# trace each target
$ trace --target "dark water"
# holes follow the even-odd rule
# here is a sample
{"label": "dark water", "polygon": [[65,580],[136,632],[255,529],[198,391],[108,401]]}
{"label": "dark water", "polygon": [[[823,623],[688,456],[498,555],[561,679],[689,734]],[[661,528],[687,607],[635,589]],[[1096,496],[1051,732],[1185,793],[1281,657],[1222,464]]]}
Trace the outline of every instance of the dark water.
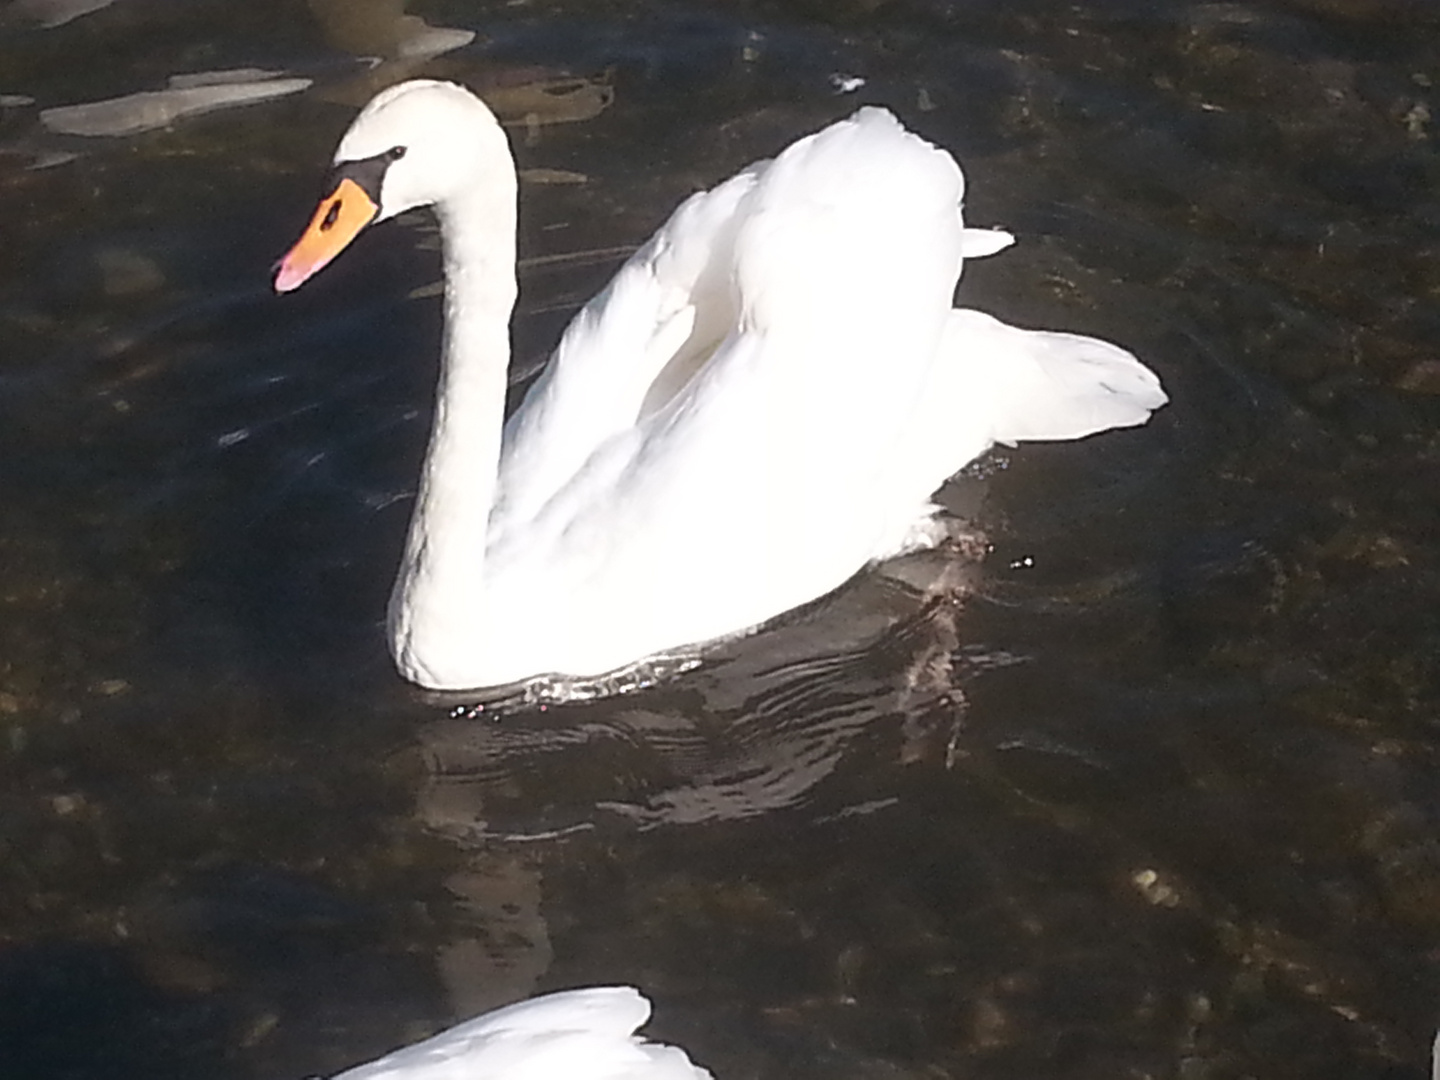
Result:
{"label": "dark water", "polygon": [[[123,0],[68,22],[29,0],[0,9],[0,95],[0,161],[0,1076],[38,1079],[284,1078],[330,1072],[473,1011],[547,987],[635,981],[658,1001],[657,1033],[683,1042],[720,1077],[1398,1077],[1423,1075],[1440,1004],[1440,439],[1439,20],[1429,4],[1384,0],[1008,2],[425,4],[411,14],[479,36],[444,55],[365,68],[352,54],[398,54],[417,31],[392,4]],[[435,300],[405,297],[437,279],[434,230],[422,217],[380,230],[295,298],[270,296],[267,269],[308,215],[324,163],[356,103],[401,72],[460,78],[507,98],[525,184],[519,366],[539,360],[568,315],[682,196],[866,101],[883,103],[963,160],[973,222],[1011,227],[1022,244],[968,270],[962,299],[1014,322],[1097,333],[1128,345],[1162,373],[1174,403],[1143,430],[1000,453],[946,494],[995,544],[979,568],[933,556],[863,576],[837,596],[661,685],[619,698],[455,719],[393,676],[378,630],[426,431],[439,329]],[[162,88],[173,74],[251,66],[313,79],[307,91],[122,137],[49,132],[39,110]],[[868,79],[854,95],[835,94],[834,74]]]}

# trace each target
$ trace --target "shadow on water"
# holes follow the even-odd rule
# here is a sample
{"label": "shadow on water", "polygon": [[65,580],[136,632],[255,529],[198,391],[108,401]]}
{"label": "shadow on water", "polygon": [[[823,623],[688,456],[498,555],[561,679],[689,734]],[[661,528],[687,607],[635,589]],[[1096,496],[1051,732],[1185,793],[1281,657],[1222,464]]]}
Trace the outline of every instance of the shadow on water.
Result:
{"label": "shadow on water", "polygon": [[[416,5],[347,10],[334,4],[117,1],[80,16],[27,0],[0,10],[0,241],[0,994],[0,1075],[34,1078],[276,1077],[328,1073],[457,1017],[545,987],[634,980],[662,1004],[656,1034],[683,1042],[723,1080],[759,1077],[1419,1076],[1440,1005],[1440,801],[1435,784],[1439,574],[1436,551],[1437,25],[1430,7],[1398,0],[1279,0],[1237,4],[867,3]],[[418,72],[468,80],[507,104],[524,178],[517,378],[533,369],[572,312],[681,197],[866,101],[884,103],[966,164],[969,218],[1019,233],[1015,250],[967,269],[963,300],[1013,322],[1101,334],[1131,347],[1161,372],[1174,403],[1143,430],[995,453],[944,494],[994,545],[982,564],[940,554],[885,567],[659,686],[600,701],[466,715],[428,702],[394,678],[378,632],[428,424],[439,332],[434,227],[417,215],[378,231],[297,297],[271,298],[265,271],[302,222],[334,138],[378,82]],[[303,93],[108,140],[48,132],[41,110],[164,88],[171,74],[254,66],[314,80]],[[857,94],[835,94],[832,74],[866,78]]]}

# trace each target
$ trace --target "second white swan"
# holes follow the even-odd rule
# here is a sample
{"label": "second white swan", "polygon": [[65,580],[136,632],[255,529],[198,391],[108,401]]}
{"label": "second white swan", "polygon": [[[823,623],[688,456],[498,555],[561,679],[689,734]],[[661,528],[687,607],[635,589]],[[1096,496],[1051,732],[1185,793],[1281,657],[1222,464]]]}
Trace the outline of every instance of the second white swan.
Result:
{"label": "second white swan", "polygon": [[433,204],[444,240],[446,334],[435,421],[388,621],[392,654],[407,679],[437,690],[492,687],[546,674],[596,676],[673,649],[740,633],[833,590],[869,562],[932,544],[942,535],[930,497],[944,481],[997,441],[1070,439],[1143,422],[1167,399],[1156,376],[1127,351],[1092,337],[1019,329],[951,303],[964,257],[989,254],[1009,244],[1009,234],[963,226],[963,175],[951,155],[907,131],[887,111],[867,107],[685,202],[571,323],[545,369],[507,423],[503,416],[511,314],[516,296],[516,171],[505,135],[488,108],[457,84],[415,80],[384,90],[363,109],[338,145],[328,194],[275,276],[277,291],[292,291],[331,260],[369,223]]}
{"label": "second white swan", "polygon": [[651,1042],[634,1033],[650,1019],[650,1002],[633,987],[593,987],[553,993],[497,1009],[451,1027],[430,1038],[339,1074],[332,1080],[531,1080],[563,1077],[567,1080],[714,1080],[708,1070],[693,1063],[681,1048]]}

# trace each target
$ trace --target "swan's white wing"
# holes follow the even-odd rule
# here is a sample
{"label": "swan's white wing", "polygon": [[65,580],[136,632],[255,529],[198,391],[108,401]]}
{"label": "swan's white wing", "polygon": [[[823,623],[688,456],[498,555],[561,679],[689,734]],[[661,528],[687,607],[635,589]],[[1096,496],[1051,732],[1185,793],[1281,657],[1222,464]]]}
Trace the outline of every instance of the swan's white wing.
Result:
{"label": "swan's white wing", "polygon": [[606,987],[567,991],[517,1003],[454,1026],[426,1040],[340,1074],[334,1080],[555,1080],[710,1080],[709,1072],[693,1064],[680,1049],[646,1042],[632,1034],[649,1018],[650,1003],[632,987]]}
{"label": "swan's white wing", "polygon": [[700,365],[733,325],[735,313],[730,277],[737,209],[768,162],[758,163],[712,190],[692,195],[569,324],[549,363],[506,426],[497,509],[502,519],[526,521],[578,471],[592,452],[606,440],[633,427],[646,402],[675,389]]}
{"label": "swan's white wing", "polygon": [[[886,310],[908,281],[948,299],[963,258],[990,255],[1014,242],[1004,230],[965,229],[959,211],[964,179],[951,157],[903,129],[890,113],[870,107],[792,145],[775,160],[758,162],[715,189],[692,196],[570,324],[550,363],[506,428],[500,492],[493,521],[500,532],[513,523],[524,525],[611,439],[623,437],[668,406],[735,335],[783,328],[804,335],[806,356],[821,355],[828,347],[826,336],[847,341],[840,355],[855,354],[855,329],[868,329],[885,352],[906,349],[896,325],[919,301]],[[887,238],[882,231],[912,211],[924,217],[928,232],[903,229]]]}

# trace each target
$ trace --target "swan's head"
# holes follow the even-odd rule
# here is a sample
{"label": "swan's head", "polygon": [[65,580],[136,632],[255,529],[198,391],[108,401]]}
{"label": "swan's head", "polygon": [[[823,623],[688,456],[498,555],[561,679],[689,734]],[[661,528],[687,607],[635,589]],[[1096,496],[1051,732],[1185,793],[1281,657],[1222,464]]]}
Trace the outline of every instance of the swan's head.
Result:
{"label": "swan's head", "polygon": [[274,282],[277,292],[292,291],[334,259],[366,226],[414,208],[447,202],[477,183],[488,165],[493,169],[497,143],[509,160],[504,135],[490,110],[471,93],[457,84],[415,79],[389,88],[374,97],[356,117],[337,148],[321,201],[305,233],[280,262]]}

